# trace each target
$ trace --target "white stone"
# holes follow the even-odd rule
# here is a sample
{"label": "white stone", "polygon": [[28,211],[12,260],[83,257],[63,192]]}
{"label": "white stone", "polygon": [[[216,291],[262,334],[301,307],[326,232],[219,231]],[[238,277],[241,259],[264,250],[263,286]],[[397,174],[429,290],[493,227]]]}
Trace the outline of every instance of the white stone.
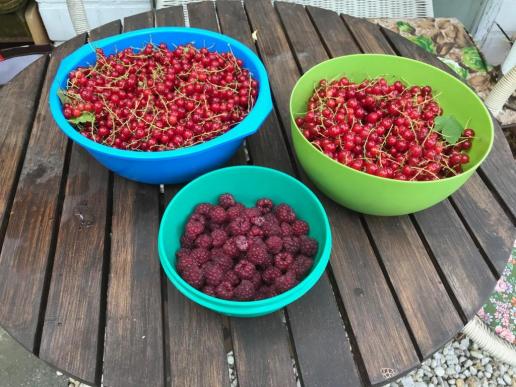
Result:
{"label": "white stone", "polygon": [[503,386],[506,385],[505,381],[501,378],[497,378],[497,383]]}
{"label": "white stone", "polygon": [[445,375],[445,370],[441,367],[439,366],[434,369],[435,373],[437,376],[441,376],[441,377]]}
{"label": "white stone", "polygon": [[507,385],[511,385],[512,383],[512,381],[510,377],[508,376],[510,375],[505,374],[503,377],[503,379],[506,383]]}
{"label": "white stone", "polygon": [[487,357],[485,357],[481,359],[481,364],[484,365],[485,365],[490,362],[491,359]]}
{"label": "white stone", "polygon": [[476,376],[477,374],[477,369],[473,367],[470,367],[469,370],[471,374],[471,375]]}
{"label": "white stone", "polygon": [[484,357],[482,353],[472,350],[474,351],[470,351],[470,355],[475,358],[480,359],[482,359]]}
{"label": "white stone", "polygon": [[464,363],[464,367],[468,368],[472,366],[473,364],[473,362],[469,359]]}
{"label": "white stone", "polygon": [[414,387],[428,387],[426,383],[422,382],[416,382],[414,385]]}
{"label": "white stone", "polygon": [[401,381],[403,387],[414,387],[414,382],[411,376],[405,376]]}
{"label": "white stone", "polygon": [[465,370],[464,373],[465,376],[468,377],[472,374],[471,373],[469,370]]}

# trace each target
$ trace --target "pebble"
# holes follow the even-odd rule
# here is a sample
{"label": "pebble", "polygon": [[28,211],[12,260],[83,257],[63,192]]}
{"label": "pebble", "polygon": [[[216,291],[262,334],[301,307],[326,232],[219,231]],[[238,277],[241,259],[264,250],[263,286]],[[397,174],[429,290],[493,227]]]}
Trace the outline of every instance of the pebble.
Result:
{"label": "pebble", "polygon": [[412,372],[395,382],[386,386],[391,387],[492,387],[505,386],[516,387],[516,368],[500,362],[482,350],[468,338],[462,335],[458,339],[451,342],[440,351],[433,354],[431,358],[424,362],[420,368]]}

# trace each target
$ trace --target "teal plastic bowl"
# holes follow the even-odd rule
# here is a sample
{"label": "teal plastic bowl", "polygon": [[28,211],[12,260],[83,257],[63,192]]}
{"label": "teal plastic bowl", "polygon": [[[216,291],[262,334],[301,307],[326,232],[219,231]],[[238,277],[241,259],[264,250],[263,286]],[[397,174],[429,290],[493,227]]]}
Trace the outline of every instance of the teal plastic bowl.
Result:
{"label": "teal plastic bowl", "polygon": [[[329,222],[323,206],[313,192],[298,180],[284,173],[268,168],[253,166],[236,166],[213,171],[190,182],[177,193],[167,207],[161,222],[158,239],[158,247],[161,264],[167,276],[174,286],[186,297],[204,307],[226,315],[240,317],[254,317],[271,313],[291,303],[301,297],[319,280],[329,261],[331,246],[331,232]],[[180,239],[187,219],[197,205],[202,202],[216,203],[218,196],[227,192],[232,193],[238,201],[247,206],[253,206],[258,198],[269,197],[276,205],[283,202],[292,206],[299,218],[308,222],[310,226],[309,235],[318,241],[319,245],[318,253],[314,260],[314,265],[308,276],[295,287],[286,292],[271,298],[257,301],[229,301],[207,295],[187,284],[175,270],[175,254],[180,246]]]}

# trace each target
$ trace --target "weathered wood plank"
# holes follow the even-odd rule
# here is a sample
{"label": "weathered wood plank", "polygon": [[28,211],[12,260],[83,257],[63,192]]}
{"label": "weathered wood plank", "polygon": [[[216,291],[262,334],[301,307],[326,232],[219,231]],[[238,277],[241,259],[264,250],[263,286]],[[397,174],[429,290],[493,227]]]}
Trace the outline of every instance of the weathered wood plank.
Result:
{"label": "weathered wood plank", "polygon": [[[383,382],[382,368],[393,368],[397,373],[412,368],[417,362],[416,354],[393,298],[388,296],[389,290],[359,219],[356,215],[338,206],[320,195],[331,221],[334,241],[331,264],[335,278],[362,355],[368,374],[368,379],[375,383]],[[304,51],[303,61],[299,59],[303,72],[318,62],[328,58],[322,46],[316,39],[317,33],[303,9],[298,6],[287,5],[278,3],[278,11],[295,53]],[[349,292],[349,282],[353,282],[359,276],[361,284],[350,288],[371,287],[362,302],[357,301],[357,296]],[[372,315],[382,315],[383,324],[372,329],[363,329],[364,319],[370,319]],[[381,347],[384,341],[397,342],[401,355],[372,349]],[[352,239],[360,245],[360,249],[351,255],[352,250],[348,244],[348,238]],[[351,262],[359,256],[367,265],[367,270]],[[306,46],[299,40],[293,39],[293,36],[302,36],[314,43]],[[292,71],[278,65],[272,70],[281,74]],[[347,231],[354,222],[356,235],[350,236]],[[383,295],[382,302],[374,298],[376,292]],[[280,93],[288,94],[288,88],[278,88]],[[277,40],[281,40],[284,35],[282,30]],[[290,124],[289,119],[283,123],[287,128]],[[287,14],[284,9],[292,6]],[[366,281],[374,285],[365,286]],[[341,231],[346,229],[346,235]],[[297,69],[296,77],[300,74]],[[348,257],[352,261],[345,261]]]}
{"label": "weathered wood plank", "polygon": [[[100,383],[101,360],[98,356],[97,348],[103,344],[104,323],[103,319],[102,300],[105,295],[103,284],[105,265],[104,259],[106,227],[108,211],[109,171],[100,165],[80,146],[72,144],[70,164],[58,236],[39,356],[44,360],[91,384]],[[98,28],[89,35],[91,39],[98,39],[119,33],[122,27],[119,20]]]}
{"label": "weathered wood plank", "polygon": [[347,15],[342,15],[342,17],[358,44],[365,53],[395,54],[395,52],[385,37],[381,33],[378,26],[365,20]]}
{"label": "weathered wood plank", "polygon": [[173,7],[168,7],[157,10],[155,14],[156,22],[156,26],[184,26],[184,17],[183,10],[182,6],[171,6]]}
{"label": "weathered wood plank", "polygon": [[[505,204],[514,221],[516,218],[516,168],[511,151],[498,122],[493,118],[495,134],[495,138],[491,152],[480,168],[483,179],[487,181],[495,190]],[[435,66],[457,77],[456,73],[451,70],[447,65],[442,62],[435,56],[427,52],[418,46],[397,34],[386,29],[382,29],[383,32],[401,55],[420,60]]]}
{"label": "weathered wood plank", "polygon": [[[143,385],[162,386],[165,381],[161,284],[160,267],[156,245],[157,235],[159,227],[159,191],[157,186],[144,185],[115,176],[114,180],[110,271],[108,281],[108,290],[103,367],[103,384],[109,386],[139,386]],[[153,12],[148,12],[124,19],[124,30],[132,30],[153,26]]]}
{"label": "weathered wood plank", "polygon": [[[240,385],[270,385],[293,386],[295,382],[290,357],[287,331],[281,322],[281,313],[279,312],[257,319],[231,319],[231,328],[237,372]],[[201,3],[188,5],[188,9],[191,26],[206,28],[218,31],[217,17],[212,2]],[[245,163],[245,159],[237,154],[233,161],[237,163]],[[238,1],[233,4],[243,9]]]}
{"label": "weathered wood plank", "polygon": [[3,167],[0,171],[0,180],[2,184],[0,188],[0,247],[9,216],[7,212],[12,202],[17,180],[23,160],[25,149],[32,125],[38,100],[40,87],[47,67],[49,57],[45,55],[32,64],[0,90],[0,116],[2,120],[0,127],[0,163]]}
{"label": "weathered wood plank", "polygon": [[342,20],[335,12],[317,7],[307,7],[307,10],[315,26],[318,31],[327,50],[332,53],[333,56],[338,56],[358,53],[360,51],[348,29],[342,21]]}
{"label": "weathered wood plank", "polygon": [[456,205],[465,221],[496,271],[500,276],[504,268],[507,263],[513,243],[516,237],[516,230],[513,223],[509,219],[500,205],[493,198],[491,194],[478,174],[474,174],[463,187],[452,196],[452,200]]}
{"label": "weathered wood plank", "polygon": [[3,327],[24,346],[31,351],[36,350],[38,324],[41,308],[45,301],[53,253],[52,249],[56,219],[60,212],[59,194],[61,190],[64,162],[68,140],[59,130],[51,116],[47,102],[50,85],[61,60],[85,42],[85,35],[80,35],[68,41],[54,50],[49,63],[23,165],[10,216],[0,257],[0,306],[0,321]]}
{"label": "weathered wood plank", "polygon": [[[167,349],[169,353],[170,386],[225,386],[229,385],[228,369],[224,347],[223,325],[221,316],[190,301],[183,295],[166,278],[168,329],[168,341],[169,345]],[[158,10],[156,16],[159,27],[163,21],[160,15],[162,11],[167,10],[167,25],[184,25],[183,11],[182,7],[173,7],[168,9]],[[165,204],[166,206],[182,185],[170,185],[165,187]],[[197,23],[194,17],[194,26],[201,27]],[[245,163],[245,157],[240,161]],[[243,156],[243,152],[237,154]],[[200,16],[198,20],[203,20]]]}
{"label": "weathered wood plank", "polygon": [[494,278],[484,260],[464,226],[448,200],[446,200],[424,211],[419,212],[414,215],[426,242],[434,254],[435,258],[463,311],[467,320],[471,319],[479,309],[482,304],[492,291]]}
{"label": "weathered wood plank", "polygon": [[[388,218],[366,217],[366,221],[369,225],[373,239],[386,270],[388,276],[423,356],[427,357],[450,339],[450,332],[457,332],[462,326],[462,322],[450,296],[420,238],[409,217],[405,216]],[[362,50],[367,53],[376,52],[381,49],[386,53],[391,53],[395,52],[377,26],[366,21],[350,17],[344,15],[344,19],[350,27]],[[434,209],[443,211],[441,217],[454,216],[452,207],[439,206]],[[471,249],[476,248],[471,240],[465,239]],[[445,211],[451,211],[453,214],[446,214]]]}

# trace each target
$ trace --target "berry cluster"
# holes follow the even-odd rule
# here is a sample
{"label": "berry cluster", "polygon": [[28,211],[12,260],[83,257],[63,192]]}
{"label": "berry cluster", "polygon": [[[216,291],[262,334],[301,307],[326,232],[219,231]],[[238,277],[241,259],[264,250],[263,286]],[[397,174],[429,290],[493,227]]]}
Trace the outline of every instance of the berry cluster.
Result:
{"label": "berry cluster", "polygon": [[84,136],[102,144],[121,149],[144,151],[161,151],[190,146],[207,141],[226,132],[245,118],[255,103],[258,91],[258,83],[244,67],[242,60],[236,58],[231,52],[221,53],[211,51],[206,48],[198,49],[192,45],[178,46],[171,51],[164,42],[156,46],[149,43],[141,50],[125,49],[115,54],[106,56],[101,49],[97,49],[97,59],[94,66],[82,67],[70,72],[66,90],[59,93],[63,104],[63,114]]}
{"label": "berry cluster", "polygon": [[296,123],[306,137],[314,146],[333,159],[354,169],[385,178],[423,181],[440,179],[456,175],[462,172],[462,165],[469,162],[469,155],[465,152],[471,148],[474,132],[471,128],[464,130],[458,141],[453,144],[449,143],[446,136],[436,130],[434,120],[442,114],[442,109],[433,96],[431,87],[407,86],[398,80],[390,84],[383,78],[367,79],[359,83],[351,82],[346,76],[334,81],[321,80],[307,104],[307,113],[296,119]]}
{"label": "berry cluster", "polygon": [[220,196],[217,205],[202,203],[198,205],[188,220],[181,238],[181,247],[176,254],[176,268],[181,277],[189,284],[209,295],[224,299],[247,301],[269,298],[289,290],[307,275],[314,263],[313,259],[318,249],[317,241],[308,236],[309,227],[306,222],[297,218],[292,208],[286,204],[274,205],[272,201],[264,198],[257,201],[255,207],[249,208],[235,201],[234,197],[228,193]]}

